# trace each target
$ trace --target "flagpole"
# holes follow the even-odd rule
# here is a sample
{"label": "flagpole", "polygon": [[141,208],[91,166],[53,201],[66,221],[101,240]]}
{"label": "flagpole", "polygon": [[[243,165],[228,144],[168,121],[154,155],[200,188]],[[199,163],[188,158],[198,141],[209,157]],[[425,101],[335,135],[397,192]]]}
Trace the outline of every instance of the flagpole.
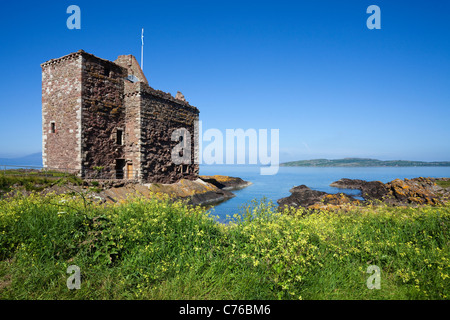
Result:
{"label": "flagpole", "polygon": [[143,54],[144,48],[144,28],[142,28],[141,41],[142,42],[141,49],[141,69],[143,72],[144,68]]}

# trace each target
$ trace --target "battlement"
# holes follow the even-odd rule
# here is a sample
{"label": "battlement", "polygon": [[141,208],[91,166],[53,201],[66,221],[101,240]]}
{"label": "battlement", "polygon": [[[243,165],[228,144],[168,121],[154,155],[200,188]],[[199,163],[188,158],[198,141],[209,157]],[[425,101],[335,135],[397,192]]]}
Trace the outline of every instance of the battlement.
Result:
{"label": "battlement", "polygon": [[65,61],[69,60],[76,59],[81,56],[90,57],[96,59],[105,63],[114,63],[110,61],[105,59],[100,58],[92,54],[88,53],[83,50],[80,49],[79,51],[68,54],[59,58],[55,58],[47,61],[41,64],[42,69],[43,68],[47,66],[59,63]]}

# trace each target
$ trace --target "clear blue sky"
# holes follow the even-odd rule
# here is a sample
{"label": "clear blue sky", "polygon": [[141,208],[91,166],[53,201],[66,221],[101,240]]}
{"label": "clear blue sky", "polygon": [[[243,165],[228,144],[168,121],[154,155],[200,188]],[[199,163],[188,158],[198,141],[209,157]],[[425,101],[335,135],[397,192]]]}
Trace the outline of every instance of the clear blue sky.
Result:
{"label": "clear blue sky", "polygon": [[[134,54],[140,61],[140,31],[145,27],[145,73],[152,87],[175,94],[180,89],[189,102],[200,109],[204,129],[280,129],[280,161],[319,158],[363,157],[414,160],[450,160],[450,1],[383,1],[379,0],[331,1],[117,1],[3,1],[0,8],[0,62],[2,73],[0,80],[0,157],[17,156],[41,151],[41,63],[81,49],[112,61],[120,54]],[[81,8],[81,30],[68,30],[66,8],[73,3]],[[366,8],[373,3],[381,8],[381,30],[368,30]]]}

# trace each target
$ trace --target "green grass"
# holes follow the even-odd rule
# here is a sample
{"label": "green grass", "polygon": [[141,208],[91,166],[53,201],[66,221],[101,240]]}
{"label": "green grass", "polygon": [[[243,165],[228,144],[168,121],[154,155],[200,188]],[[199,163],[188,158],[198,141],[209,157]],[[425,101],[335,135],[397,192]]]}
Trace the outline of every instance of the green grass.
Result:
{"label": "green grass", "polygon": [[[414,208],[371,207],[345,213],[322,212],[310,215],[294,210],[279,213],[270,202],[256,202],[245,209],[227,225],[220,224],[200,208],[192,208],[180,202],[172,203],[166,199],[131,199],[123,203],[107,206],[85,203],[83,199],[70,196],[18,196],[14,198],[0,201],[0,299],[7,299],[448,299],[450,292],[450,240],[449,236],[450,206]],[[381,270],[381,290],[369,290],[365,284],[369,276],[366,272],[368,265],[378,265]],[[66,272],[68,265],[80,266],[82,277],[80,290],[68,290],[66,283],[69,276]]]}
{"label": "green grass", "polygon": [[65,173],[53,171],[44,172],[25,172],[21,170],[8,170],[4,171],[0,171],[0,191],[7,192],[17,189],[17,187],[23,187],[27,191],[41,191],[50,186],[56,184],[67,183],[80,185],[82,183],[81,179],[74,175],[70,175]]}
{"label": "green grass", "polygon": [[437,179],[436,184],[444,188],[449,188],[450,186],[450,181],[438,180]]}

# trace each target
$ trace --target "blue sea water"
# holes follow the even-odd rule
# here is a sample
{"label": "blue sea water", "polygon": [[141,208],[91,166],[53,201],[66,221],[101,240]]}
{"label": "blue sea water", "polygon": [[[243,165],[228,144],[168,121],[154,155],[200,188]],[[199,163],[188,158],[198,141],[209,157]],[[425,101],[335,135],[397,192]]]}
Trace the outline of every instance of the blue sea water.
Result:
{"label": "blue sea water", "polygon": [[243,178],[241,179],[254,183],[251,185],[241,190],[231,191],[237,196],[213,207],[211,214],[218,216],[218,221],[225,221],[227,215],[232,216],[240,211],[239,209],[254,199],[260,200],[264,197],[275,202],[279,199],[290,195],[289,191],[292,187],[304,184],[312,189],[332,193],[343,192],[357,196],[360,190],[346,190],[330,187],[329,184],[342,178],[359,179],[370,181],[377,180],[385,183],[393,180],[397,178],[402,179],[406,178],[425,177],[450,177],[450,167],[355,167],[351,168],[333,167],[280,167],[277,175],[260,175],[260,170],[258,166],[232,166],[202,165],[200,168],[200,175],[224,175]]}

